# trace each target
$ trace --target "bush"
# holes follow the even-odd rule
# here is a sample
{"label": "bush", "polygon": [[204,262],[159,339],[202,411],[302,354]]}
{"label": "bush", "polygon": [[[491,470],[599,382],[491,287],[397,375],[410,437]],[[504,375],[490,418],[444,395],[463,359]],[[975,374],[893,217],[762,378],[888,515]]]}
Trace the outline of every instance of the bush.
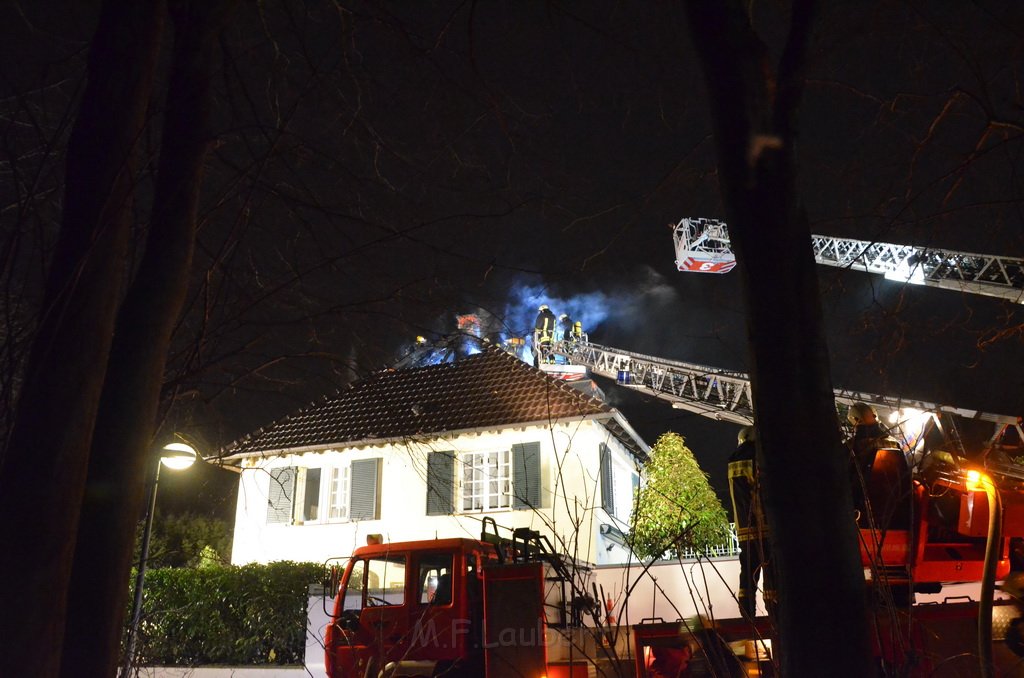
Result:
{"label": "bush", "polygon": [[137,639],[137,665],[168,665],[189,666],[207,664],[236,665],[283,664],[302,664],[304,659],[309,584],[321,582],[324,566],[314,563],[275,562],[268,565],[223,566],[215,565],[198,569],[169,568],[149,570],[146,575],[142,616]]}
{"label": "bush", "polygon": [[669,552],[674,558],[688,549],[701,552],[728,542],[730,533],[728,518],[719,500],[682,436],[671,431],[659,437],[644,468],[645,483],[638,491],[631,519],[630,543],[636,554],[643,558],[657,558]]}

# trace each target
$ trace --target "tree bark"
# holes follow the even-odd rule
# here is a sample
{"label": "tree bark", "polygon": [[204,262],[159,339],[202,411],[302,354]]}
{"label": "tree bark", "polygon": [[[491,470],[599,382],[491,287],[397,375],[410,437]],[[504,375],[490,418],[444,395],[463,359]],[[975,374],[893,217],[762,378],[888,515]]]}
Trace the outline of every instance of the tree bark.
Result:
{"label": "tree bark", "polygon": [[127,599],[136,524],[142,510],[144,490],[157,453],[152,440],[169,341],[187,293],[195,237],[196,217],[203,172],[203,164],[210,140],[208,129],[212,49],[232,1],[171,2],[175,36],[151,224],[141,265],[119,313],[108,370],[100,404],[74,560],[61,674],[65,676],[115,676]]}
{"label": "tree bark", "polygon": [[62,225],[48,276],[43,315],[33,343],[0,475],[0,600],[0,636],[5,650],[0,653],[0,676],[56,676],[75,538],[89,453],[125,270],[133,181],[131,160],[144,125],[162,26],[160,3],[111,0],[103,7],[88,59],[88,81],[68,147]]}
{"label": "tree bark", "polygon": [[815,2],[802,0],[793,3],[790,34],[776,72],[769,63],[767,50],[750,25],[742,2],[691,0],[687,4],[693,38],[704,69],[714,129],[723,202],[746,301],[752,381],[765,502],[771,531],[778,596],[778,656],[783,676],[825,675],[860,677],[871,673],[864,585],[847,473],[848,457],[843,446],[834,401],[819,292],[807,220],[797,195],[795,150],[797,109],[802,92],[802,74]]}

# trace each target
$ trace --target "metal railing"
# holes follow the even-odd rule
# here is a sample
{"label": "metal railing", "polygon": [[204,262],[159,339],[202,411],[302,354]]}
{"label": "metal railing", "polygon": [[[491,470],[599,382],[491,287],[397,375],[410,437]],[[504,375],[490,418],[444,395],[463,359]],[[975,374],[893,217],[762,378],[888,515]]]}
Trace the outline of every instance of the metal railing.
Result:
{"label": "metal railing", "polygon": [[737,557],[739,554],[739,542],[734,523],[730,523],[729,528],[729,536],[724,542],[702,549],[686,548],[678,555],[681,560],[695,560],[711,558]]}

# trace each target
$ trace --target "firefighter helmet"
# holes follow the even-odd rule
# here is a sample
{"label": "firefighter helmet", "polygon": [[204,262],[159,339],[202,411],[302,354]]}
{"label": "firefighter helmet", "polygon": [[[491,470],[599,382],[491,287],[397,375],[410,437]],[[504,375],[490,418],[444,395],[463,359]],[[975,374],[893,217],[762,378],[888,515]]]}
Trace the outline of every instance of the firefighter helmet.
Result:
{"label": "firefighter helmet", "polygon": [[756,432],[754,426],[749,425],[741,428],[737,436],[738,444],[742,444],[746,442],[752,442],[756,440]]}
{"label": "firefighter helmet", "polygon": [[538,311],[544,311],[549,309],[548,305],[546,304],[541,304],[543,305],[539,306]]}
{"label": "firefighter helmet", "polygon": [[862,424],[872,424],[876,422],[876,412],[872,406],[863,402],[857,402],[850,406],[847,417],[850,424],[855,426]]}

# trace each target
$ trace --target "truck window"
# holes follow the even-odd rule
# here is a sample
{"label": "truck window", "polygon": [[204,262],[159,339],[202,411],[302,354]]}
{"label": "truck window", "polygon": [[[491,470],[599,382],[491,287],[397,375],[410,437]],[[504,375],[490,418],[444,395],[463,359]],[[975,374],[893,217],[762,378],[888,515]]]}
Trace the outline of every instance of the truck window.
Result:
{"label": "truck window", "polygon": [[374,558],[361,559],[354,562],[346,590],[342,610],[346,611],[353,610],[358,611],[364,607],[387,606],[400,606],[405,604],[405,584],[406,562],[404,555]]}
{"label": "truck window", "polygon": [[384,605],[399,606],[405,604],[405,589],[406,561],[404,555],[366,559],[367,577],[366,594],[363,601],[366,606],[377,606]]}
{"label": "truck window", "polygon": [[358,560],[353,563],[352,569],[345,590],[342,611],[359,611],[362,607],[362,597],[365,586],[366,570],[366,565],[364,560]]}
{"label": "truck window", "polygon": [[448,605],[452,602],[452,578],[453,555],[449,554],[431,554],[420,557],[419,566],[419,575],[417,580],[419,584],[418,599],[421,604]]}

